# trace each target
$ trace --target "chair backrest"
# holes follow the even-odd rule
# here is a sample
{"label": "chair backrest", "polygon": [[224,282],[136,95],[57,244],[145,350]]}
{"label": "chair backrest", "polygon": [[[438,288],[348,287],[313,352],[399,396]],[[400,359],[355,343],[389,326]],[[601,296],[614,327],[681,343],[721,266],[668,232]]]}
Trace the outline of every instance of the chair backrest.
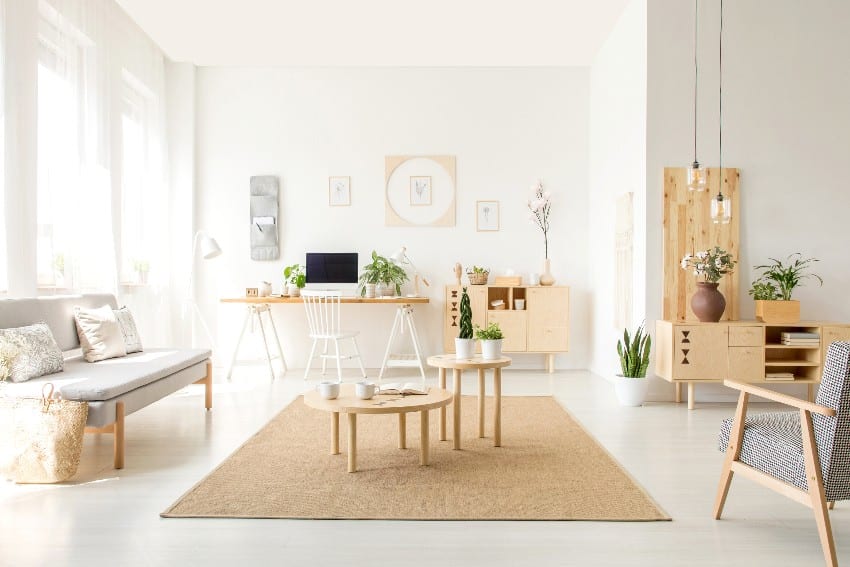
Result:
{"label": "chair backrest", "polygon": [[301,295],[305,308],[311,337],[321,337],[334,335],[340,331],[341,291],[324,291],[302,290]]}
{"label": "chair backrest", "polygon": [[813,414],[814,431],[828,500],[840,500],[850,498],[850,342],[833,342],[828,349],[816,403],[836,410],[836,416],[830,417]]}

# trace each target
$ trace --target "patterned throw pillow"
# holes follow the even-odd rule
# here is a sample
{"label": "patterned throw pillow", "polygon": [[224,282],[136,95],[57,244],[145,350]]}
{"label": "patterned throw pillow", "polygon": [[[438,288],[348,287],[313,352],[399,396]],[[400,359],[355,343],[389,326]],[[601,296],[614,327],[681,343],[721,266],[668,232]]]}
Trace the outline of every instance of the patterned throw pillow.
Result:
{"label": "patterned throw pillow", "polygon": [[0,362],[0,366],[6,366],[8,373],[8,380],[15,382],[23,382],[30,379],[62,371],[64,367],[63,355],[47,324],[42,322],[23,327],[0,329],[0,352],[3,358]]}
{"label": "patterned throw pillow", "polygon": [[122,357],[126,355],[126,349],[120,326],[113,310],[108,304],[100,308],[92,309],[76,307],[74,316],[79,338],[85,360],[89,362],[94,362],[116,357]]}
{"label": "patterned throw pillow", "polygon": [[116,318],[121,329],[127,354],[143,351],[142,344],[133,316],[128,307],[124,306],[119,309],[114,311]]}

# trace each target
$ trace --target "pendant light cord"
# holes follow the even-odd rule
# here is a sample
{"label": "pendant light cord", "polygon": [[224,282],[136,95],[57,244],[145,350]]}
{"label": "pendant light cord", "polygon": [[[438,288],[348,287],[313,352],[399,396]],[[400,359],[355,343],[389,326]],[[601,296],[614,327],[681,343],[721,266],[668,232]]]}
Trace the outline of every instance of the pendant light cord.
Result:
{"label": "pendant light cord", "polygon": [[698,24],[699,0],[695,0],[694,29],[694,48],[693,52],[694,60],[694,95],[693,99],[694,113],[694,163],[697,163],[697,119],[698,97],[698,59],[697,55],[698,43]]}
{"label": "pendant light cord", "polygon": [[723,181],[722,164],[722,88],[723,66],[723,52],[722,48],[723,36],[723,0],[720,0],[720,25],[719,48],[719,162],[720,166],[719,168],[720,180],[718,193],[722,198],[722,185]]}

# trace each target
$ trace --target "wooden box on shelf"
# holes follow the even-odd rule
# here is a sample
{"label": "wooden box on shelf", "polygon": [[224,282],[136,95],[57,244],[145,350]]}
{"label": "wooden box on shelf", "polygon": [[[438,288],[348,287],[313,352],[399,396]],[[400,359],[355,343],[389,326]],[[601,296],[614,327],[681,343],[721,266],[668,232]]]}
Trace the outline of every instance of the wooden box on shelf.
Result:
{"label": "wooden box on shelf", "polygon": [[522,276],[496,276],[494,280],[494,285],[505,286],[520,286],[522,283]]}
{"label": "wooden box on shelf", "polygon": [[769,323],[796,323],[800,321],[800,302],[796,300],[781,301],[775,300],[755,300],[755,314],[758,321]]}

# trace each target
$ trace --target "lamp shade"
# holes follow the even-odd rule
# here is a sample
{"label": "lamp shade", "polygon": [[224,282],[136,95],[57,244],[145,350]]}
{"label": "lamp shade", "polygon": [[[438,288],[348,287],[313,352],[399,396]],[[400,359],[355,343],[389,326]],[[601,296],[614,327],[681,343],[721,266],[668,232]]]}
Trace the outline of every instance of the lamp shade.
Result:
{"label": "lamp shade", "polygon": [[400,249],[390,256],[390,260],[397,264],[400,264],[405,261],[406,257],[406,247],[402,246]]}
{"label": "lamp shade", "polygon": [[206,260],[219,256],[222,252],[220,247],[215,239],[205,234],[201,234],[199,244],[202,258]]}

